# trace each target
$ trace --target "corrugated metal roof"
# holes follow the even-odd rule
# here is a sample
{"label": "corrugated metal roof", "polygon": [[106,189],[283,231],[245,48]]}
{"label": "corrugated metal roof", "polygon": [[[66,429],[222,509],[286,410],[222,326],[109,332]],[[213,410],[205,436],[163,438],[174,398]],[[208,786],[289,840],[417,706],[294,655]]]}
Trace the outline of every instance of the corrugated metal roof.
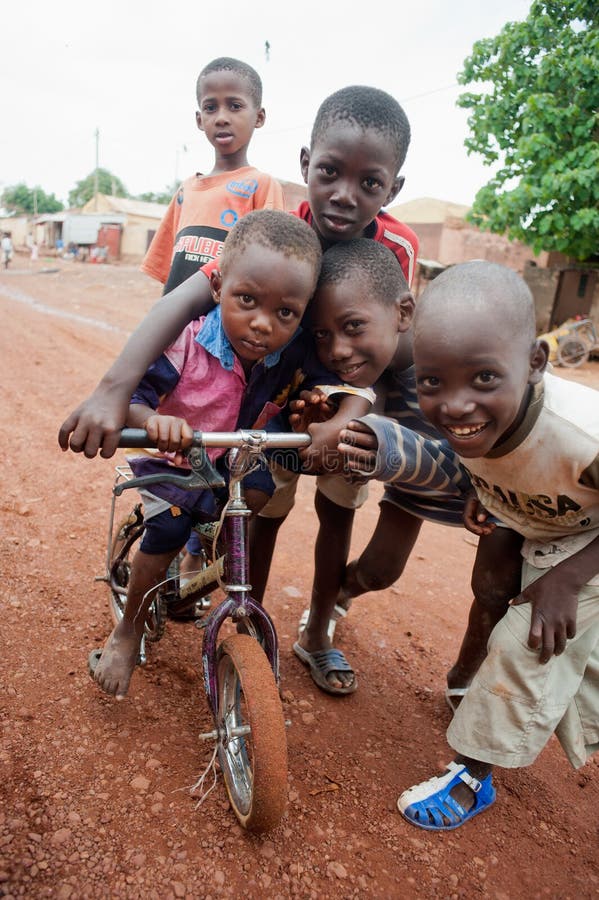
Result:
{"label": "corrugated metal roof", "polygon": [[[168,206],[159,203],[142,201],[108,195],[99,195],[102,199],[102,203],[113,211],[131,215],[137,215],[151,218],[162,219]],[[87,212],[94,212],[94,197],[82,208]]]}

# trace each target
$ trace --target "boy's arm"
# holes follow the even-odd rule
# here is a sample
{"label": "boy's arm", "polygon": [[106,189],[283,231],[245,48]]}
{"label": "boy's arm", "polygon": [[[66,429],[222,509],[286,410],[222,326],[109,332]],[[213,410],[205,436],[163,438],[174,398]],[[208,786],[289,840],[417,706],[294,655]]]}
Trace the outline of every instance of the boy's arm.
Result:
{"label": "boy's arm", "polygon": [[459,459],[447,442],[425,437],[389,418],[378,414],[370,414],[355,422],[351,421],[341,434],[339,450],[344,456],[348,468],[357,475],[394,484],[398,487],[422,488],[432,492],[441,492],[448,497],[465,497],[471,489],[470,479]]}
{"label": "boy's arm", "polygon": [[545,664],[554,654],[559,655],[564,651],[567,639],[575,637],[579,591],[588,581],[599,573],[599,536],[583,548],[550,569],[542,576],[530,584],[512,601],[512,606],[530,602],[532,607],[528,644],[531,649],[540,650],[539,662]]}
{"label": "boy's arm", "polygon": [[75,452],[83,452],[89,459],[98,453],[107,459],[116,452],[121,429],[126,421],[130,397],[148,368],[176,338],[188,322],[208,312],[213,306],[209,280],[201,270],[157,302],[130,337],[122,351],[90,396],[69,415],[60,428],[58,439],[62,450],[71,449]]}

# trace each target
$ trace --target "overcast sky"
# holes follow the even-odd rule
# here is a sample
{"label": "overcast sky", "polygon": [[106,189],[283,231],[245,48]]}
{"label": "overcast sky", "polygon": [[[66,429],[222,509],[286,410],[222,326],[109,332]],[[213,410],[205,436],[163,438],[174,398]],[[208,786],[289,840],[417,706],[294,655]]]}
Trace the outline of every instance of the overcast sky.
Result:
{"label": "overcast sky", "polygon": [[[121,179],[130,194],[161,190],[195,171],[210,171],[213,150],[195,126],[195,81],[202,66],[221,54],[240,58],[257,68],[263,80],[267,125],[253,137],[249,162],[281,179],[300,181],[299,150],[307,142],[318,105],[330,93],[349,84],[370,84],[392,93],[404,107],[412,126],[412,141],[404,169],[406,184],[397,202],[427,196],[468,204],[490,175],[477,157],[468,157],[462,143],[467,133],[466,112],[456,108],[456,75],[476,39],[497,34],[507,21],[526,18],[531,0],[504,0],[500,5],[482,0],[380,0],[370,3],[312,0],[295,3],[246,0],[170,3],[165,0],[104,0],[96,5],[73,0],[25,0],[3,4],[0,32],[0,188],[23,181],[30,187],[37,185],[64,201],[76,182],[94,171],[96,146],[94,131],[99,128],[99,163]],[[266,60],[265,41],[270,43],[270,59]]]}

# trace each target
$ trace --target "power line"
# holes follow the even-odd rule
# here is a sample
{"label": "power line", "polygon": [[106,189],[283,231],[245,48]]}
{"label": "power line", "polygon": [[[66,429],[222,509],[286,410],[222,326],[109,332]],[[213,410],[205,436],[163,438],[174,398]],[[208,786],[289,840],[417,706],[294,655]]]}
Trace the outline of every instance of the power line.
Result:
{"label": "power line", "polygon": [[[404,103],[423,98],[434,94],[453,89],[460,86],[456,81],[455,83],[433,89],[408,97],[400,98],[399,102]],[[271,135],[283,133],[305,128],[310,128],[312,123],[307,122],[283,128],[276,129],[269,132]]]}

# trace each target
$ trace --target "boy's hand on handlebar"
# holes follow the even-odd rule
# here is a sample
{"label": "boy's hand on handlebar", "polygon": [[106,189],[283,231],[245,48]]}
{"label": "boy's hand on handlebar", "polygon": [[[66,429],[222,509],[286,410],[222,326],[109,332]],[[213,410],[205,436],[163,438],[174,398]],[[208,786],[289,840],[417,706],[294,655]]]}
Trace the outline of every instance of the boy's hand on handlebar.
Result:
{"label": "boy's hand on handlebar", "polygon": [[179,417],[157,414],[153,414],[147,418],[143,425],[149,436],[161,452],[175,454],[173,459],[174,465],[180,465],[184,458],[180,451],[185,449],[191,445],[193,438],[193,429],[185,420]]}
{"label": "boy's hand on handlebar", "polygon": [[123,398],[105,389],[99,387],[66,418],[59,430],[58,441],[63,451],[70,449],[77,453],[83,452],[86,457],[94,458],[100,450],[100,455],[105,458],[113,456],[118,447],[121,429],[125,424],[129,406],[128,397]]}
{"label": "boy's hand on handlebar", "polygon": [[377,462],[378,440],[370,428],[360,421],[350,421],[344,429],[340,432],[338,448],[344,459],[346,467],[351,471],[362,475],[366,472],[374,470]]}
{"label": "boy's hand on handlebar", "polygon": [[477,535],[487,535],[491,533],[495,530],[495,523],[487,521],[489,517],[489,513],[480,502],[474,490],[468,496],[466,500],[463,515],[463,522],[466,529]]}

